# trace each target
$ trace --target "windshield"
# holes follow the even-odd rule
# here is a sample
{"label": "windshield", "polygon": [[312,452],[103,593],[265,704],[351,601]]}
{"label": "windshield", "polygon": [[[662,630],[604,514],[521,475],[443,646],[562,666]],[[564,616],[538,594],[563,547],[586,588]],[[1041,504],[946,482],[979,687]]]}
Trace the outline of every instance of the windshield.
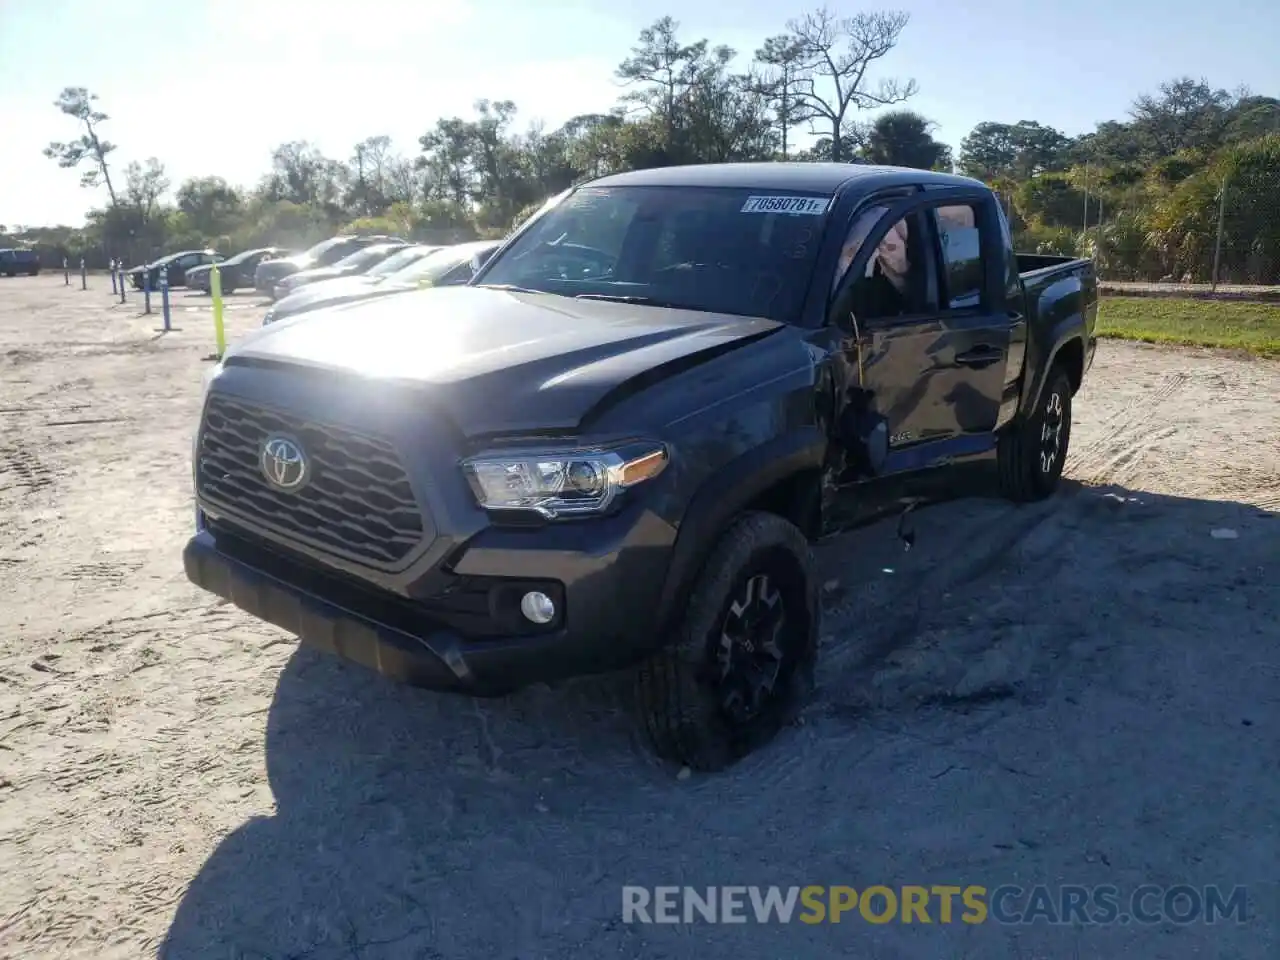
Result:
{"label": "windshield", "polygon": [[223,265],[229,266],[233,265],[237,265],[266,251],[259,249],[244,251],[224,261]]}
{"label": "windshield", "polygon": [[438,248],[422,246],[413,246],[398,251],[368,270],[365,275],[370,277],[385,276],[396,272],[431,254]]}
{"label": "windshield", "polygon": [[360,269],[379,262],[387,257],[392,250],[397,249],[381,245],[373,245],[358,250],[339,260],[333,265],[333,269],[337,270]]}
{"label": "windshield", "polygon": [[415,284],[427,286],[440,282],[446,275],[460,266],[469,262],[474,255],[482,250],[485,245],[466,244],[438,250],[413,264],[399,271],[391,278],[392,282]]}
{"label": "windshield", "polygon": [[299,259],[316,259],[335,246],[349,241],[348,237],[334,237],[318,243],[303,253]]}
{"label": "windshield", "polygon": [[508,285],[567,296],[615,297],[694,310],[763,317],[792,322],[800,312],[820,244],[831,197],[813,194],[730,188],[638,187],[582,188],[547,213],[492,262],[480,285]]}

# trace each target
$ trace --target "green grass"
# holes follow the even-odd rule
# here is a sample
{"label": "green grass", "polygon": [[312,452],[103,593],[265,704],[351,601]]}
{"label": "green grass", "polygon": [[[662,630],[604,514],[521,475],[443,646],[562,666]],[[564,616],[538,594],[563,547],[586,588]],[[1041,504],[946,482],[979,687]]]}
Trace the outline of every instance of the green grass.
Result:
{"label": "green grass", "polygon": [[1280,358],[1280,304],[1214,301],[1185,298],[1125,297],[1106,296],[1099,303],[1097,331],[1099,336],[1160,343],[1239,349],[1261,356]]}

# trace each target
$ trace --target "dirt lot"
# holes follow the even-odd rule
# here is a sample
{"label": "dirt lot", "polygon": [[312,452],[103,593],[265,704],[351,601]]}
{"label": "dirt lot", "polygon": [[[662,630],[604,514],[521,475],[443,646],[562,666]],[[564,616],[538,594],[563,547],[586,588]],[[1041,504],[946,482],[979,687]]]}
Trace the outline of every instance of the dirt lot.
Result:
{"label": "dirt lot", "polygon": [[[821,687],[802,723],[725,776],[679,778],[650,761],[604,681],[481,703],[408,689],[317,654],[188,585],[179,554],[191,524],[190,449],[212,328],[206,302],[178,294],[174,333],[110,298],[100,277],[86,293],[54,276],[0,282],[0,952],[4,957],[399,958],[874,958],[1277,957],[1280,797],[1280,364],[1106,342],[1078,403],[1067,491],[1047,504],[1021,508],[974,499],[919,512],[916,549],[905,554],[888,523],[822,545],[828,599]],[[869,924],[852,914],[836,925],[642,926],[621,923],[622,884],[890,884],[1115,884],[1124,894],[1141,884],[1249,887],[1247,924],[1061,926]],[[238,295],[227,317],[232,333],[256,326],[262,311]]]}

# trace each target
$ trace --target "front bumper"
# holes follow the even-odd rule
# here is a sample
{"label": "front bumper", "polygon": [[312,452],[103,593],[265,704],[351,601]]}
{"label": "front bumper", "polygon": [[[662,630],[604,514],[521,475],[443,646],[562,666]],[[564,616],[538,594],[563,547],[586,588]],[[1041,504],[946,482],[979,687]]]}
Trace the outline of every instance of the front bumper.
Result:
{"label": "front bumper", "polygon": [[[598,543],[598,550],[564,551],[560,541],[544,549],[512,549],[518,542],[529,542],[529,532],[495,533],[491,543],[469,550],[460,563],[464,574],[508,578],[514,583],[560,576],[553,586],[563,617],[544,632],[500,634],[488,628],[466,634],[440,620],[379,613],[379,605],[361,598],[377,598],[369,584],[340,583],[325,571],[311,577],[289,559],[247,558],[236,551],[234,537],[220,547],[219,536],[201,522],[184,551],[184,571],[194,584],[229,601],[250,614],[294,634],[307,645],[370,668],[394,680],[426,688],[485,696],[500,695],[531,684],[620,669],[635,663],[662,645],[662,634],[654,620],[668,566],[669,550],[650,546],[663,533],[651,521],[627,524],[620,541]],[[404,607],[403,598],[384,597]]]}

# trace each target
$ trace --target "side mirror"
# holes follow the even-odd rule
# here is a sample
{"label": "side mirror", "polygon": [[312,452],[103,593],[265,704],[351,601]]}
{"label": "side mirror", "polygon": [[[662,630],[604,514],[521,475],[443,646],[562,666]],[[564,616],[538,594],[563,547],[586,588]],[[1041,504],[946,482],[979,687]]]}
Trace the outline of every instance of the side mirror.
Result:
{"label": "side mirror", "polygon": [[492,256],[496,252],[496,248],[490,250],[475,254],[471,259],[470,265],[472,274],[477,273]]}

